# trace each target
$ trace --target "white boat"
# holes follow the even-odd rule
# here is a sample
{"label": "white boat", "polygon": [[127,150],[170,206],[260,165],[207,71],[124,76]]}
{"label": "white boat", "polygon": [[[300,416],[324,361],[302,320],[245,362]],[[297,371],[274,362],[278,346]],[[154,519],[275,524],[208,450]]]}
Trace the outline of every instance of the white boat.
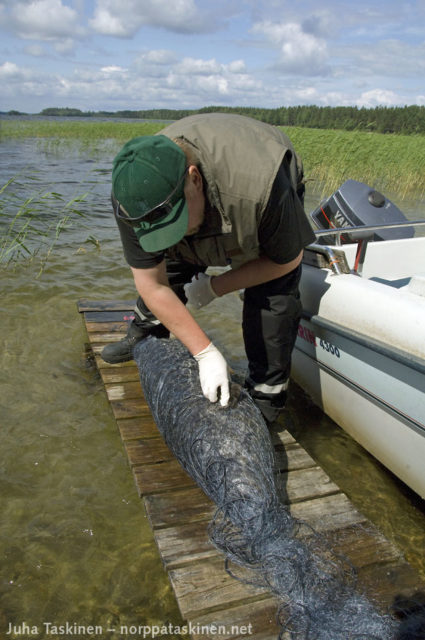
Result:
{"label": "white boat", "polygon": [[317,226],[323,228],[316,232],[316,242],[305,251],[301,289],[304,310],[293,355],[292,377],[334,421],[421,497],[425,495],[425,221],[408,221],[398,209],[382,195],[363,184],[349,180],[311,215]]}

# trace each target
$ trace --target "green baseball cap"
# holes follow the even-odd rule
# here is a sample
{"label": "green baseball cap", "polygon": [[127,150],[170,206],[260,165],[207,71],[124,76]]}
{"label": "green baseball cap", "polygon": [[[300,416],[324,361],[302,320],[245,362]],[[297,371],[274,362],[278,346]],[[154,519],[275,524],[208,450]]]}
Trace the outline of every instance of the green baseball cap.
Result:
{"label": "green baseball cap", "polygon": [[126,143],[114,159],[112,174],[112,188],[113,194],[121,206],[118,210],[120,218],[133,227],[142,248],[149,253],[166,249],[178,243],[184,236],[187,230],[188,222],[187,204],[184,195],[184,180],[187,170],[186,156],[177,144],[164,135],[136,137]]}

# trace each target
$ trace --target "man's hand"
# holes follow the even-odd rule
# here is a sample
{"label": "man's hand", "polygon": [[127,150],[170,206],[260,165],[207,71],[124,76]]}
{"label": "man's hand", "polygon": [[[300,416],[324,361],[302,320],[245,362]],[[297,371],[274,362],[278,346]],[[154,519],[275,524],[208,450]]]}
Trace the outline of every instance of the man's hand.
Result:
{"label": "man's hand", "polygon": [[218,390],[220,390],[220,405],[224,407],[228,405],[229,399],[229,384],[227,363],[218,349],[211,342],[206,348],[194,356],[198,363],[199,369],[200,382],[203,394],[207,398],[212,402],[216,402],[218,397]]}
{"label": "man's hand", "polygon": [[212,301],[217,295],[214,291],[211,284],[211,277],[201,272],[193,277],[190,283],[184,284],[184,291],[189,304],[196,309],[199,309]]}

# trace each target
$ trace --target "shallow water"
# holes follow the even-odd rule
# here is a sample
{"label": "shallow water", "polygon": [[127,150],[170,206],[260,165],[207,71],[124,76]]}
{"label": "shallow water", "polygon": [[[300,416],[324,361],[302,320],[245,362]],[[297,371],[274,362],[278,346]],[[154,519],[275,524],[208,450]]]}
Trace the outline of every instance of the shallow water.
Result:
{"label": "shallow water", "polygon": [[[134,297],[133,285],[122,254],[109,203],[109,174],[114,145],[106,144],[101,155],[92,155],[78,147],[58,147],[53,150],[36,142],[1,142],[0,183],[21,172],[22,190],[34,190],[28,176],[37,175],[39,185],[71,198],[89,189],[84,226],[78,223],[63,232],[39,278],[39,259],[3,270],[1,287],[2,345],[0,356],[1,395],[0,532],[2,562],[0,570],[0,638],[10,623],[42,626],[43,622],[90,624],[118,628],[120,624],[180,624],[180,617],[166,576],[161,565],[143,507],[137,495],[112,413],[98,375],[88,364],[83,351],[87,338],[76,305],[78,298],[105,299]],[[302,392],[294,387],[287,421],[293,432],[364,513],[394,540],[425,578],[425,513],[424,504],[312,405]],[[225,352],[232,367],[239,372],[246,367],[240,328],[241,302],[234,294],[199,312],[199,320]],[[317,205],[317,197],[310,193],[307,209]],[[99,249],[85,240],[92,234],[99,242]],[[413,218],[417,202],[407,204]],[[119,638],[119,633],[106,633],[105,638]]]}

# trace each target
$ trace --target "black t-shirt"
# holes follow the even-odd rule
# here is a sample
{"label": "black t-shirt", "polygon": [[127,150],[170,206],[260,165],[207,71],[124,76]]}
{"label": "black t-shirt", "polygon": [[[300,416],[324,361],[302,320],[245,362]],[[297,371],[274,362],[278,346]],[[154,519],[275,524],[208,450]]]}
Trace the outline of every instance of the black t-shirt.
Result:
{"label": "black t-shirt", "polygon": [[[291,184],[287,164],[284,160],[275,178],[267,206],[262,216],[258,230],[258,236],[261,255],[265,255],[278,264],[283,264],[289,262],[297,257],[303,248],[315,240],[315,236],[302,207],[304,195],[304,189],[303,185],[296,194]],[[166,251],[151,253],[144,251],[140,245],[133,229],[122,221],[117,219],[120,234],[125,258],[130,267],[143,269],[153,267],[161,262],[166,257]],[[202,227],[198,233],[202,234]]]}

